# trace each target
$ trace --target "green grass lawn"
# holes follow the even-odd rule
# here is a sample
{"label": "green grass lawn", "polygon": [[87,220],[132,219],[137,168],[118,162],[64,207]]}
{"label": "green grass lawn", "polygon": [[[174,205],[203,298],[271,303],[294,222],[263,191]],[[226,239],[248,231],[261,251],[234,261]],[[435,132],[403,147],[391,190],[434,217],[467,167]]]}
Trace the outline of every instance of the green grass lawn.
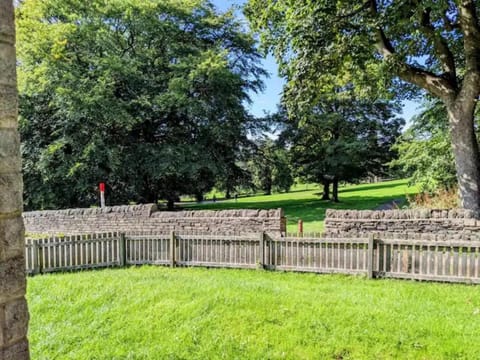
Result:
{"label": "green grass lawn", "polygon": [[196,209],[220,209],[253,208],[267,209],[276,208],[283,208],[288,221],[288,230],[294,232],[297,228],[297,223],[300,218],[304,221],[304,231],[309,232],[319,232],[323,230],[323,222],[327,208],[342,209],[355,209],[359,210],[370,209],[374,209],[380,205],[389,201],[400,198],[405,199],[407,195],[418,193],[416,187],[408,187],[407,180],[397,180],[393,181],[371,184],[351,185],[339,188],[339,193],[340,203],[336,203],[320,200],[321,194],[321,187],[310,185],[307,191],[304,186],[299,188],[294,188],[291,192],[274,194],[267,196],[258,196],[244,197],[237,200],[220,201],[215,203],[207,203],[190,205],[187,207],[192,207]]}
{"label": "green grass lawn", "polygon": [[31,316],[29,335],[32,359],[321,359],[477,359],[480,353],[478,338],[480,326],[480,287],[473,286],[389,280],[369,280],[359,277],[239,270],[145,267],[38,276],[28,279],[28,298]]}

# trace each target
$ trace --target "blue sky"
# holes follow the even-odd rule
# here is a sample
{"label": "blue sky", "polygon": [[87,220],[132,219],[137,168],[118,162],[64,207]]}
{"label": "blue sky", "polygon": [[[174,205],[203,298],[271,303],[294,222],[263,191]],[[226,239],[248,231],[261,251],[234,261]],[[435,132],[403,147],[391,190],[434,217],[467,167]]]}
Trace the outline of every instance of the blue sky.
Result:
{"label": "blue sky", "polygon": [[[249,110],[256,116],[261,116],[266,112],[274,113],[279,102],[282,89],[285,81],[278,76],[278,67],[273,57],[269,56],[263,60],[263,67],[270,73],[270,77],[265,80],[265,90],[263,93],[251,95],[252,103]],[[405,101],[403,104],[403,112],[402,117],[408,122],[412,116],[418,113],[419,102]],[[220,11],[224,11],[235,5],[243,5],[247,0],[212,0],[215,5]]]}
{"label": "blue sky", "polygon": [[[276,111],[277,105],[280,100],[280,95],[285,81],[278,76],[278,67],[273,57],[269,56],[264,59],[262,63],[264,68],[269,72],[270,76],[269,78],[265,79],[265,90],[263,93],[255,94],[251,94],[252,102],[250,109],[255,116],[262,116],[266,112],[272,113]],[[243,0],[212,0],[215,5],[220,11],[224,11],[228,9],[233,5],[242,5],[247,1]],[[241,16],[240,12],[238,16]]]}

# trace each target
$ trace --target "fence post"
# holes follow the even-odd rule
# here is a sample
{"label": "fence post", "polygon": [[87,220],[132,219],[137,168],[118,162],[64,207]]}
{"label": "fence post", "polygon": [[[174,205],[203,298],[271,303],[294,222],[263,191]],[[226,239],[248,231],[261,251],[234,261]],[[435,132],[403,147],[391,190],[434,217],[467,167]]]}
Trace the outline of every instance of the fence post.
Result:
{"label": "fence post", "polygon": [[44,244],[46,239],[39,239],[41,240],[36,240],[37,244],[37,248],[38,258],[37,256],[38,262],[38,273],[40,274],[42,273],[44,268],[43,255],[44,248],[43,245]]}
{"label": "fence post", "polygon": [[38,274],[40,273],[39,258],[39,253],[38,240],[32,240],[32,246],[33,266],[33,274]]}
{"label": "fence post", "polygon": [[257,268],[260,269],[264,269],[265,267],[265,236],[266,236],[264,231],[262,231],[259,235],[259,258],[257,264]]}
{"label": "fence post", "polygon": [[298,227],[297,232],[299,237],[303,237],[303,221],[304,220],[300,219],[298,221]]}
{"label": "fence post", "polygon": [[170,241],[170,265],[171,267],[175,267],[175,257],[176,239],[175,232],[173,231],[171,232]]}
{"label": "fence post", "polygon": [[374,278],[373,277],[373,259],[375,235],[371,232],[368,237],[368,252],[367,277],[370,279]]}
{"label": "fence post", "polygon": [[120,267],[124,267],[126,264],[126,237],[125,233],[121,233],[120,235],[119,244],[119,263]]}

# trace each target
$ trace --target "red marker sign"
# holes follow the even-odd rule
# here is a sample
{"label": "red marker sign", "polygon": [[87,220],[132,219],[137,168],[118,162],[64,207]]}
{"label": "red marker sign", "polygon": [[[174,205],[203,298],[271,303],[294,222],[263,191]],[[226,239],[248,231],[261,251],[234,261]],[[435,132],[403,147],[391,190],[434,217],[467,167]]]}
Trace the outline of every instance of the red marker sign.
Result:
{"label": "red marker sign", "polygon": [[105,206],[105,183],[101,182],[99,185],[100,195],[100,200],[101,204],[100,204],[103,209]]}

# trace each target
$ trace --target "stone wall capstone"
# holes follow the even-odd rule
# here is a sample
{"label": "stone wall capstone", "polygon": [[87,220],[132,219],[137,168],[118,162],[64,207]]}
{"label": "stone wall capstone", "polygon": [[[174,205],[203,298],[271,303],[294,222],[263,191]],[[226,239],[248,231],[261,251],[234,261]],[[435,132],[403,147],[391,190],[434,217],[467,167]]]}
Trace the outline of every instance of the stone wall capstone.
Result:
{"label": "stone wall capstone", "polygon": [[55,210],[27,212],[23,213],[26,232],[36,234],[78,234],[108,232],[147,233],[163,233],[172,231],[183,232],[243,233],[264,231],[274,233],[285,231],[282,227],[283,209],[261,210],[243,209],[235,210],[198,210],[176,211],[159,211],[156,205],[152,204],[145,205],[118,206],[98,208]]}
{"label": "stone wall capstone", "polygon": [[353,210],[336,210],[330,209],[326,211],[325,224],[325,234],[359,234],[373,232],[410,233],[433,233],[439,235],[444,234],[451,235],[460,234],[465,237],[471,234],[476,234],[480,232],[480,220],[474,211],[469,210],[459,209],[425,209],[391,210],[372,211],[366,210],[359,211]]}

